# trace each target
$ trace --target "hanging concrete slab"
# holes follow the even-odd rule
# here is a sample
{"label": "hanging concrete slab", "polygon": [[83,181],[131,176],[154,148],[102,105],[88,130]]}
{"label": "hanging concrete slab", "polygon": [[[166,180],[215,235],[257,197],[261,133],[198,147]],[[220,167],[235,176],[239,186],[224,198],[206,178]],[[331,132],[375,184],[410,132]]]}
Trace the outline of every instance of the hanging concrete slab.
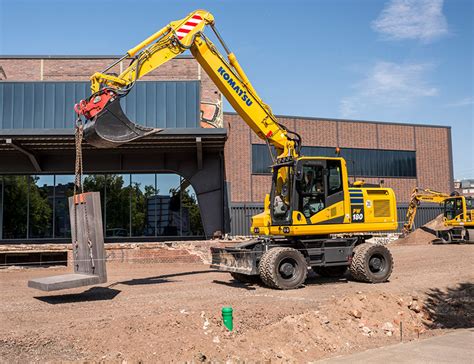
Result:
{"label": "hanging concrete slab", "polygon": [[28,282],[28,287],[34,288],[44,291],[51,291],[74,288],[105,283],[107,279],[102,219],[100,196],[100,192],[91,192],[74,196],[69,198],[69,206],[73,247],[74,274],[60,275],[35,279]]}

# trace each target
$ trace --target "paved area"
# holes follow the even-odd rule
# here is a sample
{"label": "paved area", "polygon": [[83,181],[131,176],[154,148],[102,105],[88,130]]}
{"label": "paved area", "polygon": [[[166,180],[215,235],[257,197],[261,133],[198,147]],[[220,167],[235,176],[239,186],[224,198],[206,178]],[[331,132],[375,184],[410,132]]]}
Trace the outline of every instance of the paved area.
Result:
{"label": "paved area", "polygon": [[405,343],[369,350],[348,356],[341,356],[317,362],[330,364],[347,363],[357,364],[358,363],[401,363],[405,364],[418,363],[446,363],[469,364],[474,363],[474,328],[458,330],[445,335],[422,340]]}

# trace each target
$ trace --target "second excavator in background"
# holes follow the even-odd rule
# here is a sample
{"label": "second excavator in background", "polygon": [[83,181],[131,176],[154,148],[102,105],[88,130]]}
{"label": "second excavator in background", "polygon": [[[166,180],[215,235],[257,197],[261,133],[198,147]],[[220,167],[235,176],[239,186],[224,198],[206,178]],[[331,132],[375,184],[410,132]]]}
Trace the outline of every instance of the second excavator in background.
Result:
{"label": "second excavator in background", "polygon": [[470,242],[474,243],[474,198],[463,196],[455,192],[448,194],[428,189],[422,189],[417,187],[413,190],[407,212],[406,221],[403,227],[403,235],[406,236],[412,232],[417,211],[419,205],[423,202],[440,203],[443,207],[442,227],[431,229],[441,243],[465,243]]}
{"label": "second excavator in background", "polygon": [[[186,51],[190,52],[236,111],[253,131],[268,145],[272,158],[272,182],[264,202],[264,212],[253,217],[251,231],[257,237],[252,241],[227,248],[212,248],[212,268],[230,272],[236,280],[246,282],[261,279],[267,286],[280,289],[291,289],[299,287],[304,283],[309,267],[322,276],[341,277],[348,269],[356,280],[375,283],[388,281],[392,271],[393,259],[389,249],[384,246],[367,242],[374,232],[397,230],[397,214],[395,194],[392,189],[360,182],[350,184],[345,160],[336,154],[332,157],[310,157],[301,155],[301,136],[282,125],[257,93],[234,55],[225,44],[216,28],[213,15],[205,10],[196,10],[183,19],[172,22],[127,52],[124,56],[101,73],[95,73],[91,78],[92,96],[76,105],[76,113],[87,120],[84,130],[86,142],[100,148],[111,148],[160,131],[141,127],[127,118],[121,109],[120,101],[141,77]],[[203,31],[205,27],[210,27],[227,55],[223,56]],[[125,58],[132,62],[120,75],[114,75],[108,71]]]}

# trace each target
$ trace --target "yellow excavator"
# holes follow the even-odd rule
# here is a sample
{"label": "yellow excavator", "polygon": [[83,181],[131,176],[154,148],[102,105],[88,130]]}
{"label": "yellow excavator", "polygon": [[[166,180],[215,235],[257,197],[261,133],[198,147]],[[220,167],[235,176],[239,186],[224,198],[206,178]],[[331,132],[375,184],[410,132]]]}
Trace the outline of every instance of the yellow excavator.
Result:
{"label": "yellow excavator", "polygon": [[442,205],[444,209],[443,214],[443,228],[438,228],[432,229],[441,243],[461,243],[474,242],[474,198],[462,196],[455,192],[448,194],[428,189],[423,189],[416,187],[412,193],[406,216],[406,221],[403,227],[403,235],[406,236],[412,232],[417,211],[417,209],[421,202],[427,202],[438,203]]}
{"label": "yellow excavator", "polygon": [[[388,281],[392,271],[393,259],[389,250],[384,246],[367,242],[374,232],[396,230],[397,226],[396,198],[392,189],[360,182],[349,183],[346,161],[337,154],[333,157],[310,157],[301,155],[301,137],[278,122],[271,110],[260,98],[234,55],[223,41],[216,28],[213,15],[205,10],[197,10],[182,19],[172,22],[131,49],[121,58],[100,73],[95,73],[91,78],[92,96],[76,105],[75,109],[79,116],[85,118],[84,136],[88,143],[100,148],[111,148],[160,131],[143,127],[127,119],[120,106],[120,98],[125,97],[137,80],[166,62],[189,50],[239,115],[256,134],[267,143],[272,154],[272,184],[264,202],[264,212],[252,218],[251,233],[257,237],[249,242],[226,248],[213,248],[211,267],[231,273],[235,280],[246,282],[260,280],[269,287],[281,289],[294,289],[304,284],[309,266],[321,276],[340,277],[349,269],[354,279],[375,283]],[[224,57],[204,33],[206,26],[211,29],[228,56]],[[131,59],[130,66],[119,75],[109,73],[111,68],[123,59]]]}

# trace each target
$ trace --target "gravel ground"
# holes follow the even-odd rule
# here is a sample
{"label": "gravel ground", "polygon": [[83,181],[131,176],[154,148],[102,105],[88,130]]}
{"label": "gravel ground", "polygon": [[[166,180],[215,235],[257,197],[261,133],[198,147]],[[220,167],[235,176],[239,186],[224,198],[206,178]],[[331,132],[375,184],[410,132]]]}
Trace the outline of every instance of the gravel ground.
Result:
{"label": "gravel ground", "polygon": [[[456,328],[473,326],[473,268],[474,246],[458,245],[391,246],[396,264],[390,282],[376,285],[354,282],[348,277],[341,279],[324,279],[311,274],[304,288],[290,291],[276,291],[257,285],[244,285],[233,280],[229,274],[212,271],[206,265],[134,264],[108,262],[109,282],[103,286],[47,293],[27,288],[27,281],[32,278],[67,273],[67,268],[0,269],[0,362],[42,362],[79,361],[133,362],[234,361],[254,361],[290,362],[313,361],[323,358],[400,342],[399,329],[402,321],[404,341],[445,333]],[[220,308],[230,305],[234,310],[234,331],[230,333],[221,325]]]}

